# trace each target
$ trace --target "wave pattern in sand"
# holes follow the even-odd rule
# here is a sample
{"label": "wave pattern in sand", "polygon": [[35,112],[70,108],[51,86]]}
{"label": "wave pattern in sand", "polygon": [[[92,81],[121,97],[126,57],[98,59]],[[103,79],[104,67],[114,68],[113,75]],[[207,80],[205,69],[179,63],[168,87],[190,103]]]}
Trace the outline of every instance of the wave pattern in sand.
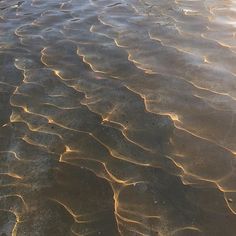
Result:
{"label": "wave pattern in sand", "polygon": [[235,112],[236,108],[236,5],[234,0],[159,0],[120,0],[27,0],[23,1],[1,0],[0,5],[0,198],[0,235],[25,236],[64,236],[68,235],[141,236],[234,236],[236,231],[236,134]]}

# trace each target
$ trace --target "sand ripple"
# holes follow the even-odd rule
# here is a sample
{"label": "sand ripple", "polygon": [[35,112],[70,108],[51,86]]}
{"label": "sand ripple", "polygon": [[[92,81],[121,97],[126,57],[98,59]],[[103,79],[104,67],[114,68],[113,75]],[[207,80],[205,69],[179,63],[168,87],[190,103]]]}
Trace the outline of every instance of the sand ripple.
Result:
{"label": "sand ripple", "polygon": [[103,0],[40,0],[10,1],[2,0],[0,6],[0,148],[0,235],[25,236],[81,235],[130,236],[139,235],[186,236],[234,236],[236,229],[236,164],[235,160],[236,124],[235,120],[236,102],[236,17],[236,5],[234,1],[138,0],[125,1]]}

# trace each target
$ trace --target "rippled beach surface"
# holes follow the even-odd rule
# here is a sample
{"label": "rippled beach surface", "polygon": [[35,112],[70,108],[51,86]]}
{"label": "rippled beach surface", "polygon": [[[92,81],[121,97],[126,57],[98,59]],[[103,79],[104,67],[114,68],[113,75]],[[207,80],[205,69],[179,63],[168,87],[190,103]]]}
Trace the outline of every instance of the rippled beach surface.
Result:
{"label": "rippled beach surface", "polygon": [[236,231],[236,30],[236,2],[232,0],[110,0],[0,0],[0,236],[189,236],[236,236]]}

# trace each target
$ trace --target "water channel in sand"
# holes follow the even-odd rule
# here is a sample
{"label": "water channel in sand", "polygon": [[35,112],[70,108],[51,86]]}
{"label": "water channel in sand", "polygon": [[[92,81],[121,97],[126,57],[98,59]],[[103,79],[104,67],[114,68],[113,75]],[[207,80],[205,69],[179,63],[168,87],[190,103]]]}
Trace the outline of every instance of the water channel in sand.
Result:
{"label": "water channel in sand", "polygon": [[98,0],[0,0],[0,236],[100,236],[236,236],[236,231],[236,82],[236,0]]}

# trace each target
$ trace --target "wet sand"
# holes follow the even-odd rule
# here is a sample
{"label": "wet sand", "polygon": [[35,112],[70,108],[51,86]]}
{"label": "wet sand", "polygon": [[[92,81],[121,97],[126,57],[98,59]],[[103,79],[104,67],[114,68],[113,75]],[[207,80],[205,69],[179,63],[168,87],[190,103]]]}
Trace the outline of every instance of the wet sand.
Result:
{"label": "wet sand", "polygon": [[28,0],[22,1],[0,0],[0,236],[88,236],[232,236],[236,235],[236,120],[236,1],[204,0],[142,0],[119,1],[107,0]]}

